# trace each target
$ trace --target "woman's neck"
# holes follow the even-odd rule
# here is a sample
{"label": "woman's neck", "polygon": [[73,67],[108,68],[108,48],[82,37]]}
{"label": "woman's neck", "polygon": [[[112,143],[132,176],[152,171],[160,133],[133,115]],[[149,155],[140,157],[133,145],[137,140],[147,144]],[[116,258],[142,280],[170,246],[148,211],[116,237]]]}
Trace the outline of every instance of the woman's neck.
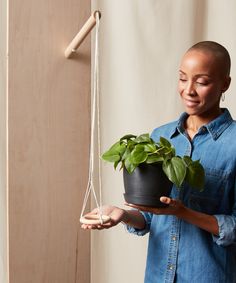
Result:
{"label": "woman's neck", "polygon": [[195,135],[201,127],[207,124],[212,121],[216,118],[221,115],[222,111],[220,108],[219,111],[216,112],[211,114],[212,115],[189,115],[185,123],[185,128],[188,135],[191,140],[192,140]]}

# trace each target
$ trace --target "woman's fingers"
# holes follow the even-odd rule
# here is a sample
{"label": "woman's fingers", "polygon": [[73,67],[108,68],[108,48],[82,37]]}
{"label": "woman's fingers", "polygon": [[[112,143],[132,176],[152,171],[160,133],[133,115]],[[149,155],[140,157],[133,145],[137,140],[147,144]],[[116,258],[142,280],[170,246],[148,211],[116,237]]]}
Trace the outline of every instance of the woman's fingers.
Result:
{"label": "woman's fingers", "polygon": [[163,208],[151,207],[143,206],[126,203],[124,204],[126,205],[137,209],[142,211],[147,212],[153,213],[159,215],[163,214],[170,215],[170,214],[175,215],[180,207],[181,206],[181,202],[178,200],[173,199],[168,197],[163,196],[159,198],[161,202],[167,205],[168,206]]}
{"label": "woman's fingers", "polygon": [[164,197],[160,197],[160,200],[162,203],[169,204],[171,203],[171,198],[163,196]]}
{"label": "woman's fingers", "polygon": [[165,197],[161,197],[160,200],[161,202],[170,205],[168,206],[172,206],[172,207],[177,205],[177,200],[167,197],[163,196]]}
{"label": "woman's fingers", "polygon": [[142,211],[147,212],[155,213],[157,212],[157,208],[153,207],[150,207],[138,205],[127,203],[124,204],[130,207],[135,208]]}
{"label": "woman's fingers", "polygon": [[[96,230],[108,229],[116,225],[121,222],[122,216],[124,214],[124,210],[121,209],[114,206],[103,206],[101,210],[103,215],[110,218],[107,220],[103,222],[105,223],[100,223],[100,221],[97,223],[86,223],[86,222],[81,225],[81,228],[86,229],[98,229]],[[99,212],[100,213],[99,209],[95,208],[90,212],[85,215],[84,218],[90,218],[88,217],[98,216]]]}

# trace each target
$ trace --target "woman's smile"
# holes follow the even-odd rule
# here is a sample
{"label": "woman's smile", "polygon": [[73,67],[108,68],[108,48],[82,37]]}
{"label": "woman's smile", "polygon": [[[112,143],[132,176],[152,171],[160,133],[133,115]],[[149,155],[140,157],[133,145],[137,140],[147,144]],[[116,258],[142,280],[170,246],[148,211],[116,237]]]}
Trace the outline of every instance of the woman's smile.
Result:
{"label": "woman's smile", "polygon": [[186,98],[183,99],[185,106],[190,108],[195,107],[199,105],[199,101]]}

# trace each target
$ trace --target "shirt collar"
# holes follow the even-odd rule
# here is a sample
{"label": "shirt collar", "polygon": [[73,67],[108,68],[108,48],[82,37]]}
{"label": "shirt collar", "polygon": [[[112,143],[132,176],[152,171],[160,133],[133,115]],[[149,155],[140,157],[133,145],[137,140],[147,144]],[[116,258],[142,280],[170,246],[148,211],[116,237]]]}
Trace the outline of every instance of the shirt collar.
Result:
{"label": "shirt collar", "polygon": [[[211,135],[214,140],[217,140],[218,138],[233,121],[232,117],[230,113],[227,108],[222,108],[222,114],[215,119],[209,123],[203,126],[199,129],[199,133],[205,129],[209,130],[208,131]],[[189,115],[185,112],[183,113],[182,113],[177,123],[173,129],[170,134],[170,138],[172,138],[177,135],[185,132],[184,125],[184,123]]]}

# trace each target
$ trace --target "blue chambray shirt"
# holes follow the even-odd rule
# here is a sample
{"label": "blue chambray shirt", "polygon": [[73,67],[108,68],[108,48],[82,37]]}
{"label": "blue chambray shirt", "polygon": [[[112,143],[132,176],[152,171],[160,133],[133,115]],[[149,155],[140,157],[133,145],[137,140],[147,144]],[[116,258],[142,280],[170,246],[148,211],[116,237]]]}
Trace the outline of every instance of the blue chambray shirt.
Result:
{"label": "blue chambray shirt", "polygon": [[150,213],[143,213],[146,221],[146,226],[144,230],[138,230],[131,227],[127,226],[129,232],[139,235],[144,235],[149,232],[149,241],[145,277],[145,283],[236,283],[236,187],[235,183],[236,171],[236,125],[227,109],[222,109],[223,113],[209,124],[202,126],[194,137],[192,141],[188,139],[183,126],[188,115],[184,112],[179,120],[160,127],[154,130],[151,136],[155,141],[159,141],[160,135],[168,139],[176,148],[176,152],[178,156],[188,155],[194,160],[200,160],[205,169],[206,175],[205,187],[203,193],[186,185],[180,190],[173,186],[171,194],[172,198],[179,199],[188,207],[194,210],[215,216],[218,222],[219,228],[219,236],[215,236],[205,231],[174,216],[164,215],[154,215]]}

